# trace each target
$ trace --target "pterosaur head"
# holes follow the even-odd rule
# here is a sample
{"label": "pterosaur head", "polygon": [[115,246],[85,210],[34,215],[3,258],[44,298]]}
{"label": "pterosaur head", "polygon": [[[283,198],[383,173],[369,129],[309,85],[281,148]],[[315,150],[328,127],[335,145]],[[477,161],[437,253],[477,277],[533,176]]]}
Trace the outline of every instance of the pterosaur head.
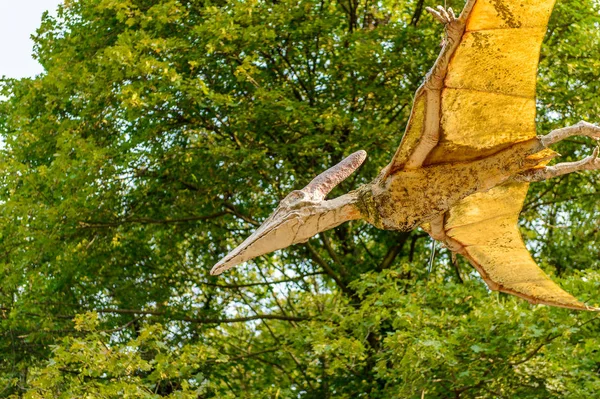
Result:
{"label": "pterosaur head", "polygon": [[333,167],[322,173],[314,179],[303,189],[293,191],[281,201],[278,207],[263,223],[256,231],[214,266],[211,271],[211,275],[217,275],[237,265],[257,257],[294,244],[304,242],[319,232],[332,228],[345,221],[357,218],[359,214],[350,198],[343,196],[330,201],[325,201],[326,195],[338,184],[344,180],[358,168],[366,158],[366,152],[361,150],[352,154]]}

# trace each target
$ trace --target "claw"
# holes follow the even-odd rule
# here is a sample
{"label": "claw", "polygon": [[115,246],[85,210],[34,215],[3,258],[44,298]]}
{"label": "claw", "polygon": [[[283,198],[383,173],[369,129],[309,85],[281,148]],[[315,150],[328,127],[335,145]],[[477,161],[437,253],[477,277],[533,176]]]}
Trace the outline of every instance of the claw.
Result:
{"label": "claw", "polygon": [[597,169],[600,165],[600,160],[599,156],[600,152],[600,146],[596,146],[593,151],[592,155],[588,157],[583,160],[583,163],[591,166],[583,168],[586,170],[593,170]]}
{"label": "claw", "polygon": [[435,9],[430,7],[426,7],[426,11],[427,11],[436,19],[444,25],[448,25],[456,20],[456,16],[454,12],[451,7],[447,8],[447,9],[440,5],[438,5]]}
{"label": "claw", "polygon": [[444,7],[440,5],[438,5],[437,8],[438,11],[446,21],[446,22],[450,22],[448,21],[450,17],[449,17],[448,13]]}
{"label": "claw", "polygon": [[452,8],[450,6],[448,9],[448,12],[451,18],[451,20],[455,20],[456,18],[456,16]]}
{"label": "claw", "polygon": [[446,24],[446,22],[442,15],[432,8],[430,7],[426,7],[426,11],[427,11],[437,20],[441,23],[444,24]]}

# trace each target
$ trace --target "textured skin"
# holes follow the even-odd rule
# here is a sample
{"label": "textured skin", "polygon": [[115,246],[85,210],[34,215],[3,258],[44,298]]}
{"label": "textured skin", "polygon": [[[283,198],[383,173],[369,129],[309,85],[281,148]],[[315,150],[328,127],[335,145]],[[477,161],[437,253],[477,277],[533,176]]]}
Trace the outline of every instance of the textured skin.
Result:
{"label": "textured skin", "polygon": [[485,191],[506,181],[515,175],[538,165],[538,159],[528,163],[526,158],[544,149],[538,139],[534,138],[525,142],[517,144],[488,157],[468,162],[455,162],[447,164],[434,165],[413,169],[402,169],[375,184],[365,186],[362,190],[366,208],[370,203],[371,208],[365,217],[370,223],[384,229],[408,231],[434,219],[447,211],[463,199],[474,193]]}

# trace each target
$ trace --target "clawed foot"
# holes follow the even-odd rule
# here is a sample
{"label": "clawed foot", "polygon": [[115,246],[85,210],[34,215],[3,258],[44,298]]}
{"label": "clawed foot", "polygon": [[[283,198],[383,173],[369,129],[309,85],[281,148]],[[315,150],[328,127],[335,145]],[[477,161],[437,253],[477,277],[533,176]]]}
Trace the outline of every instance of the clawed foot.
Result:
{"label": "clawed foot", "polygon": [[460,39],[463,29],[463,25],[461,21],[456,16],[452,8],[451,7],[445,8],[441,6],[437,6],[436,9],[430,7],[426,7],[426,9],[433,17],[444,25],[446,32],[446,38],[442,44],[442,46],[446,44],[447,41],[454,41]]}
{"label": "clawed foot", "polygon": [[542,181],[566,174],[575,172],[584,171],[600,170],[600,147],[597,146],[591,155],[579,161],[565,163],[561,163],[551,166],[528,170],[513,177],[513,181],[526,182],[531,182]]}
{"label": "clawed foot", "polygon": [[599,159],[600,147],[596,146],[591,156],[586,157],[586,158],[582,161],[586,163],[586,167],[584,167],[584,170],[595,170],[600,169],[600,157]]}
{"label": "clawed foot", "polygon": [[[546,180],[555,177],[573,172],[595,170],[600,170],[600,146],[597,146],[591,155],[579,161],[565,163],[561,163],[551,166],[528,170],[512,178],[516,181],[530,182]],[[537,137],[544,148],[549,146],[569,137],[576,136],[582,136],[589,137],[600,142],[600,127],[584,121],[581,121],[574,125],[554,130],[544,136]]]}
{"label": "clawed foot", "polygon": [[430,7],[426,7],[426,10],[436,19],[443,24],[446,25],[450,24],[457,19],[454,12],[450,6],[447,10],[442,6],[438,5],[436,10]]}
{"label": "clawed foot", "polygon": [[581,126],[582,134],[591,138],[595,140],[598,144],[595,148],[591,156],[584,159],[588,164],[588,168],[585,170],[596,170],[600,169],[600,159],[599,155],[600,151],[600,127],[584,121],[580,121],[577,125]]}

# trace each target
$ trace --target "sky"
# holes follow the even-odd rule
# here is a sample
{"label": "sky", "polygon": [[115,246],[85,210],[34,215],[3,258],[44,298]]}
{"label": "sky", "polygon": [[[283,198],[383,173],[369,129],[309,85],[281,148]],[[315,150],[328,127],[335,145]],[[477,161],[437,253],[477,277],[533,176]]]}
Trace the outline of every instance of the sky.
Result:
{"label": "sky", "polygon": [[0,0],[0,75],[12,78],[32,77],[44,71],[40,64],[32,58],[33,42],[30,37],[40,25],[43,12],[47,10],[54,14],[57,6],[63,0]]}

